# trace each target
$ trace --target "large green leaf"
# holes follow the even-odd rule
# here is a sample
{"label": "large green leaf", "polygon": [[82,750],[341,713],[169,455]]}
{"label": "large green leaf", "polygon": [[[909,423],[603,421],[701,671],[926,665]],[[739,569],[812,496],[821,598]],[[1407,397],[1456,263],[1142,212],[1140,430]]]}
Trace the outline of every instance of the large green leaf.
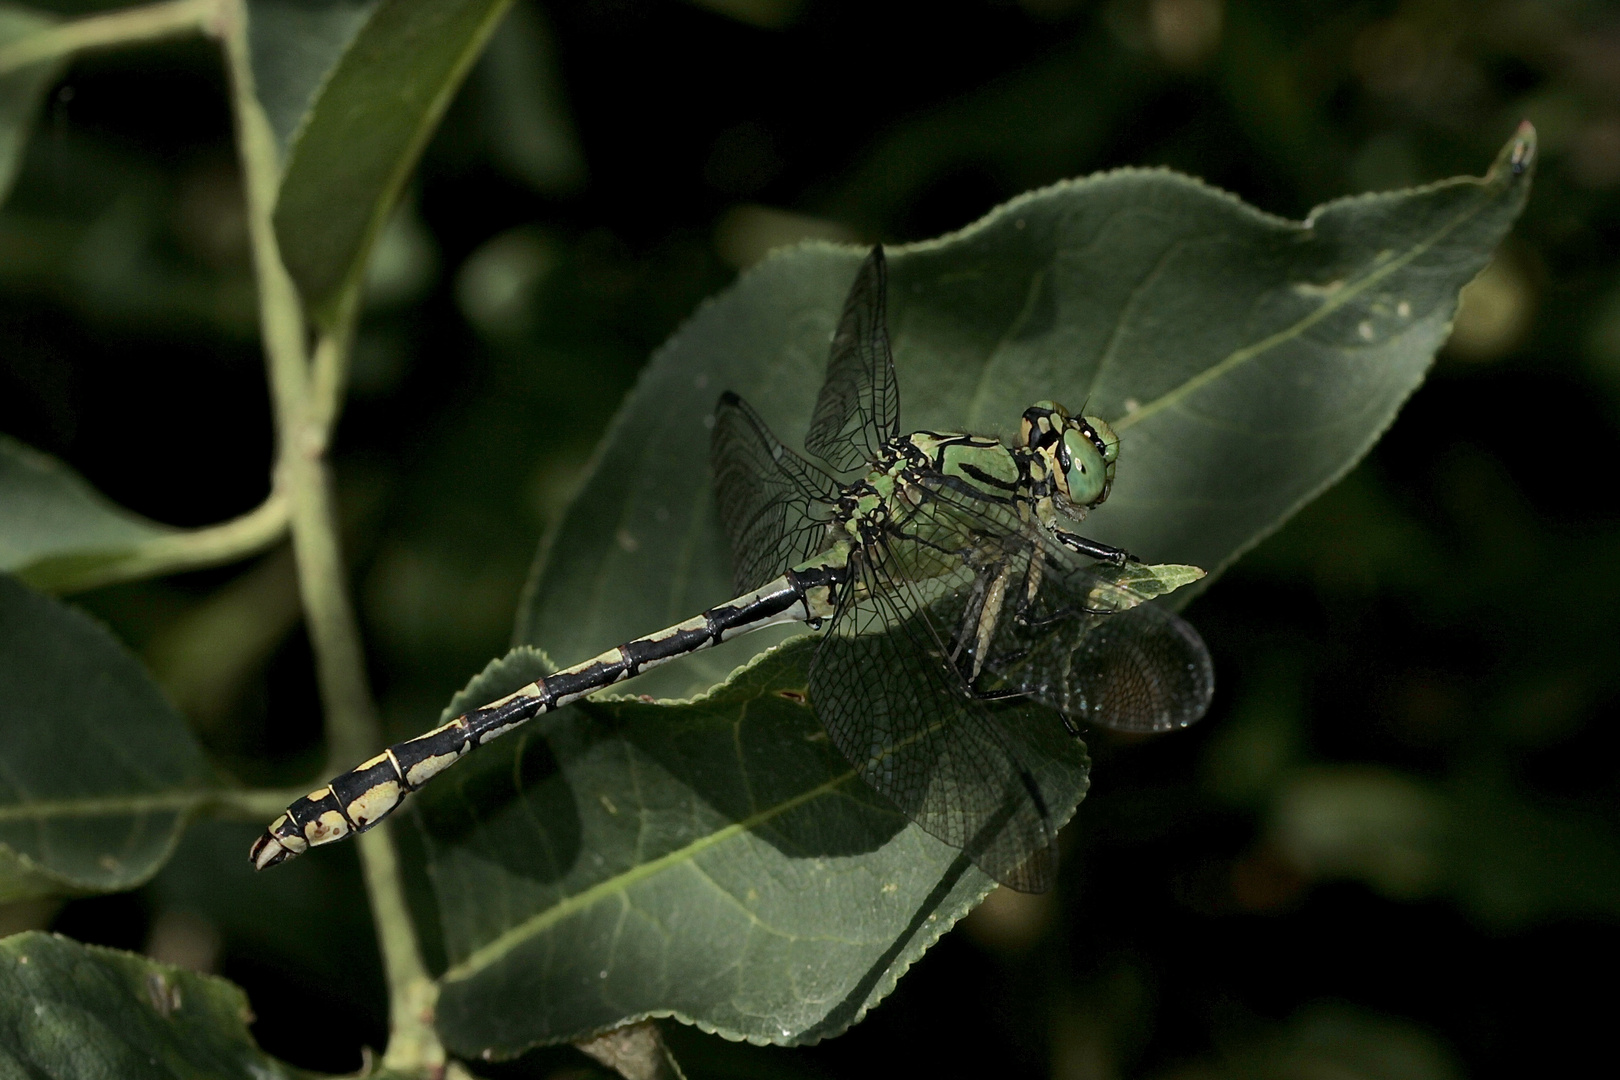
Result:
{"label": "large green leaf", "polygon": [[329,73],[291,142],[274,215],[282,255],[316,321],[329,325],[362,280],[366,258],[422,149],[473,61],[512,0],[380,0]]}
{"label": "large green leaf", "polygon": [[106,630],[83,615],[0,574],[0,762],[0,901],[43,895],[128,889],[152,876],[171,852],[187,815],[208,798],[217,787],[211,770],[185,725],[134,658]]}
{"label": "large green leaf", "polygon": [[[1535,136],[1527,129],[1508,144],[1489,176],[1333,202],[1299,223],[1273,218],[1194,180],[1166,171],[1122,170],[1062,184],[1021,197],[957,235],[891,252],[889,312],[905,427],[1013,433],[1027,404],[1048,397],[1109,419],[1123,438],[1114,493],[1087,521],[1087,534],[1147,558],[1220,570],[1350,468],[1376,440],[1423,376],[1448,331],[1460,288],[1480,270],[1524,204]],[[729,595],[730,562],[710,496],[707,425],[719,392],[730,388],[750,400],[789,446],[800,445],[824,373],[828,341],[862,251],[817,244],[769,258],[706,306],[659,351],[616,418],[571,509],[544,549],[515,634],[568,664],[709,607]],[[636,690],[686,697],[712,685],[761,646],[752,637],[648,674]]]}
{"label": "large green leaf", "polygon": [[0,1076],[72,1079],[99,1077],[139,1080],[164,1078],[268,1080],[308,1076],[262,1053],[246,1028],[253,1017],[243,992],[227,981],[159,964],[129,953],[81,944],[55,935],[29,931],[0,941]]}
{"label": "large green leaf", "polygon": [[[6,200],[20,164],[28,133],[45,94],[54,83],[65,65],[65,57],[32,64],[8,73],[0,73],[0,204]],[[0,3],[0,47],[52,25],[56,21],[48,15],[10,4]]]}
{"label": "large green leaf", "polygon": [[[560,711],[469,759],[418,798],[451,964],[443,979],[437,1017],[448,1046],[465,1056],[512,1056],[535,1044],[568,1040],[649,1015],[674,1015],[735,1038],[784,1043],[813,1041],[842,1031],[891,990],[901,973],[994,884],[963,855],[916,828],[854,775],[804,703],[804,642],[763,656],[713,695],[673,708],[627,699]],[[541,674],[540,653],[520,649],[489,668],[451,704],[458,710],[500,695]]]}
{"label": "large green leaf", "polygon": [[[1011,432],[1027,404],[1051,396],[1111,419],[1123,437],[1117,491],[1086,532],[1149,557],[1221,567],[1350,467],[1387,425],[1444,340],[1460,288],[1482,266],[1523,205],[1534,136],[1521,132],[1488,177],[1327,205],[1302,224],[1273,219],[1192,180],[1161,171],[1111,173],[1024,196],[961,234],[893,252],[889,306],[906,426]],[[990,883],[957,853],[927,838],[865,792],[801,705],[805,644],[785,646],[690,703],[601,702],[544,721],[546,742],[529,733],[465,766],[423,805],[452,965],[445,978],[440,1026],[457,1050],[503,1055],[645,1014],[675,1014],[734,1037],[780,1042],[812,1041],[851,1024]],[[819,245],[772,258],[706,307],[659,353],[611,428],[590,478],[551,542],[519,617],[518,638],[572,662],[726,599],[730,564],[711,509],[705,420],[723,388],[750,398],[789,443],[800,442],[824,371],[828,338],[862,252]],[[637,690],[674,695],[704,692],[763,643],[754,635],[643,677]],[[506,670],[457,701],[470,706],[535,674]]]}

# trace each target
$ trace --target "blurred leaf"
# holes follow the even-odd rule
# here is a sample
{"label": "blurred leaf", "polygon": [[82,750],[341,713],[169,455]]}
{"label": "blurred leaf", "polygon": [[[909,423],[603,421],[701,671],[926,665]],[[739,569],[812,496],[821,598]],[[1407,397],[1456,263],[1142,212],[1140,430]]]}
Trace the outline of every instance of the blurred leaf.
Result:
{"label": "blurred leaf", "polygon": [[46,1078],[117,1077],[121,1080],[207,1077],[217,1079],[269,1080],[310,1075],[288,1067],[259,1051],[246,1027],[253,1017],[244,993],[230,982],[159,964],[130,953],[80,944],[58,936],[33,931],[0,940],[0,1074]]}
{"label": "blurred leaf", "polygon": [[[0,74],[0,204],[4,202],[9,193],[26,146],[27,136],[46,93],[55,82],[66,64],[66,57],[30,65],[15,71]],[[9,4],[0,4],[0,47],[52,25],[56,20],[44,14]]]}
{"label": "blurred leaf", "polygon": [[1201,1080],[1437,1080],[1461,1080],[1463,1074],[1449,1048],[1429,1032],[1409,1022],[1337,1004],[1322,1003],[1306,1006],[1280,1029],[1246,1047],[1228,1050],[1219,1062],[1204,1068],[1176,1070],[1176,1078],[1197,1077]]}
{"label": "blurred leaf", "polygon": [[1445,887],[1473,917],[1492,928],[1510,928],[1562,918],[1599,916],[1612,919],[1620,915],[1620,834],[1606,817],[1572,808],[1538,806],[1515,794],[1507,784],[1489,776],[1470,776],[1444,790],[1450,797],[1449,833],[1434,855],[1446,872]]}
{"label": "blurred leaf", "polygon": [[0,502],[7,510],[0,518],[0,570],[22,573],[48,560],[94,553],[107,558],[119,557],[152,540],[176,534],[179,530],[153,523],[119,507],[100,494],[63,462],[0,434]]}
{"label": "blurred leaf", "polygon": [[1424,783],[1389,770],[1366,767],[1323,767],[1300,772],[1281,785],[1272,817],[1273,840],[1298,869],[1312,879],[1352,878],[1366,881],[1382,893],[1400,900],[1432,894],[1442,877],[1441,857],[1448,825],[1446,801]]}
{"label": "blurred leaf", "polygon": [[488,103],[484,121],[490,126],[490,153],[505,169],[544,194],[578,192],[586,183],[586,163],[571,121],[560,73],[553,34],[542,10],[536,4],[514,4],[491,39],[478,74]]}
{"label": "blurred leaf", "polygon": [[186,816],[208,797],[217,784],[193,737],[138,663],[104,629],[76,611],[0,575],[0,747],[0,901],[56,894],[124,890],[148,879],[171,853]]}
{"label": "blurred leaf", "polygon": [[[1110,500],[1087,519],[1087,534],[1153,561],[1172,559],[1218,571],[1349,469],[1373,443],[1420,380],[1448,330],[1460,288],[1480,270],[1523,206],[1529,179],[1508,166],[1533,154],[1533,132],[1511,141],[1488,176],[1327,204],[1302,224],[1275,219],[1188,178],[1162,171],[1120,171],[1060,185],[1020,198],[948,239],[895,250],[891,257],[890,322],[903,404],[902,427],[1015,433],[1019,415],[1034,400],[1053,398],[1109,419],[1123,437],[1118,480]],[[787,445],[800,444],[822,378],[832,327],[862,252],[822,245],[800,248],[767,260],[704,308],[658,352],[606,435],[590,477],[545,547],[515,634],[569,663],[702,610],[730,596],[729,560],[709,491],[707,419],[721,390],[734,389],[756,406]],[[700,692],[768,642],[750,637],[643,675],[639,691],[678,697]]]}
{"label": "blurred leaf", "polygon": [[[857,778],[803,702],[806,641],[763,656],[710,696],[670,708],[622,698],[561,710],[458,766],[417,798],[450,957],[436,1014],[448,1046],[466,1056],[510,1057],[536,1044],[564,1041],[650,1015],[672,1015],[733,1038],[794,1045],[837,1035],[891,991],[901,974],[994,884],[960,853],[919,830]],[[493,664],[450,704],[447,716],[501,695],[547,670],[539,652],[524,648]]]}
{"label": "blurred leaf", "polygon": [[329,325],[360,283],[366,259],[422,149],[482,46],[511,0],[380,0],[330,73],[290,146],[274,218],[283,256],[317,322]]}
{"label": "blurred leaf", "polygon": [[1270,813],[1271,838],[1296,869],[1311,880],[1360,880],[1382,894],[1401,901],[1446,895],[1481,922],[1494,927],[1513,927],[1560,917],[1620,914],[1620,835],[1603,819],[1571,809],[1535,806],[1490,774],[1471,773],[1442,784],[1430,783],[1386,769],[1357,766],[1320,766],[1294,772],[1281,784]]}

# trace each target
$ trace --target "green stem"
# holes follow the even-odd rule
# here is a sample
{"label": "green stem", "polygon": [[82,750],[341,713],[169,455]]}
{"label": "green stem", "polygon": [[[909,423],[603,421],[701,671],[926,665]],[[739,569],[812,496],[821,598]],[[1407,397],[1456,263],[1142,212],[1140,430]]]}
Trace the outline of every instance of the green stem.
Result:
{"label": "green stem", "polygon": [[279,491],[274,493],[256,509],[233,520],[205,528],[175,532],[146,541],[111,559],[92,552],[54,557],[31,564],[18,575],[38,588],[60,593],[81,591],[109,584],[232,562],[271,546],[287,532],[289,504]]}
{"label": "green stem", "polygon": [[348,359],[359,311],[359,289],[351,289],[340,302],[330,330],[322,334],[317,342],[313,359],[310,414],[313,421],[321,424],[329,431],[335,423],[341,406],[347,378]]}
{"label": "green stem", "polygon": [[127,44],[209,30],[218,13],[218,0],[170,0],[160,3],[91,16],[52,26],[0,46],[0,75],[97,47]]}
{"label": "green stem", "polygon": [[[325,455],[332,407],[315,401],[306,346],[306,324],[296,288],[282,261],[272,219],[279,178],[276,141],[254,89],[243,0],[221,0],[220,29],[230,76],[246,196],[248,221],[259,291],[262,330],[278,429],[277,487],[286,493],[302,598],[327,720],[330,752],[348,764],[358,762],[382,747],[381,729],[372,702],[339,544]],[[385,828],[360,835],[358,848],[390,991],[390,1043],[382,1063],[388,1068],[417,1072],[443,1069],[445,1054],[431,1023],[437,989],[422,960],[389,831]],[[341,371],[341,357],[332,357],[330,366]]]}
{"label": "green stem", "polygon": [[305,786],[294,789],[254,788],[223,790],[206,797],[206,802],[215,817],[227,820],[253,822],[263,822],[271,819],[284,810],[291,801],[306,793]]}

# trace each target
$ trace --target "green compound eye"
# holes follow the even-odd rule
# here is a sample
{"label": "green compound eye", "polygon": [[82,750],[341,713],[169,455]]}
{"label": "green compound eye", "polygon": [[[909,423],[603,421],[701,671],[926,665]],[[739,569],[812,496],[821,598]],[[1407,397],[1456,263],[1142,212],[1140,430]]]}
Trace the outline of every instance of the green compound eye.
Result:
{"label": "green compound eye", "polygon": [[1063,435],[1070,463],[1067,473],[1067,483],[1070,499],[1073,503],[1084,506],[1092,505],[1100,499],[1107,486],[1106,467],[1102,454],[1084,432],[1071,430]]}
{"label": "green compound eye", "polygon": [[1066,476],[1070,501],[1079,506],[1095,506],[1106,498],[1113,479],[1115,462],[1118,455],[1118,438],[1109,426],[1099,419],[1087,417],[1081,422],[1072,421],[1064,434],[1064,446],[1070,463]]}

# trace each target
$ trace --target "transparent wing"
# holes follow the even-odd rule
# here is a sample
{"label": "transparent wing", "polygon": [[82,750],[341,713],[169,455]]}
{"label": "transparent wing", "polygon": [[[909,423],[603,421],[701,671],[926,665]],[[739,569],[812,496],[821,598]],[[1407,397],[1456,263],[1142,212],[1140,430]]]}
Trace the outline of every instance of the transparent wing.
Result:
{"label": "transparent wing", "polygon": [[[1186,727],[1204,716],[1213,694],[1213,666],[1204,642],[1191,625],[1122,582],[1135,568],[1075,564],[1066,554],[1045,552],[1008,583],[975,687],[982,693],[1020,695],[1058,710],[1072,723],[1089,723],[1127,732],[1161,732]],[[963,620],[972,617],[964,607]]]}
{"label": "transparent wing", "polygon": [[838,496],[838,485],[830,476],[786,447],[772,435],[756,412],[738,396],[727,391],[720,399],[711,436],[711,457],[720,520],[730,542],[734,564],[734,582],[738,596],[765,584],[793,565],[817,553],[825,543],[826,526]]}
{"label": "transparent wing", "polygon": [[819,647],[809,673],[809,697],[831,738],[863,777],[925,831],[966,852],[988,874],[1014,889],[1039,892],[1050,886],[1055,867],[1056,810],[1066,814],[1087,787],[1089,763],[1082,745],[1068,735],[1050,711],[1025,701],[987,702],[975,696],[948,659],[949,646],[928,614],[930,599],[961,586],[960,575],[919,583],[898,579],[883,563],[897,556],[876,540],[865,548],[854,600],[845,605]]}
{"label": "transparent wing", "polygon": [[899,393],[886,325],[886,262],[880,245],[864,261],[848,295],[831,348],[826,379],[820,392],[805,443],[807,450],[840,471],[853,471],[876,456],[886,441],[899,434]]}

